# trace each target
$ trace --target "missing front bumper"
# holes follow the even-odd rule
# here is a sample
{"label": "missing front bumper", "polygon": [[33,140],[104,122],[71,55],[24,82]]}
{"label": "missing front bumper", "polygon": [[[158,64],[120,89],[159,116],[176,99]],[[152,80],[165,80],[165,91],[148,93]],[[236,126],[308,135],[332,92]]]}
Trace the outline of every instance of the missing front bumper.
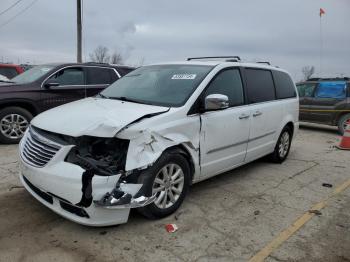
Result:
{"label": "missing front bumper", "polygon": [[144,196],[140,196],[136,198],[133,198],[140,189],[142,185],[140,184],[126,184],[122,183],[119,185],[110,192],[108,192],[99,200],[94,200],[94,204],[99,207],[110,209],[139,208],[151,204],[155,200],[155,196],[148,197]]}

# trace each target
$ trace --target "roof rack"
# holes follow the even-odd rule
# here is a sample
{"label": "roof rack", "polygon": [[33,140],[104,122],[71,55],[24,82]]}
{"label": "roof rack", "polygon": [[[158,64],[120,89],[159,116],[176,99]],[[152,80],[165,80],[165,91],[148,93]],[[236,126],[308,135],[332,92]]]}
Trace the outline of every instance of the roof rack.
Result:
{"label": "roof rack", "polygon": [[237,62],[241,61],[241,58],[238,56],[210,56],[208,57],[195,57],[187,58],[187,61],[195,60],[199,60],[216,59],[225,59],[226,62]]}
{"label": "roof rack", "polygon": [[96,64],[107,65],[111,65],[109,63],[97,62],[86,62],[83,64]]}
{"label": "roof rack", "polygon": [[270,62],[266,61],[259,61],[255,63],[264,64],[271,65]]}

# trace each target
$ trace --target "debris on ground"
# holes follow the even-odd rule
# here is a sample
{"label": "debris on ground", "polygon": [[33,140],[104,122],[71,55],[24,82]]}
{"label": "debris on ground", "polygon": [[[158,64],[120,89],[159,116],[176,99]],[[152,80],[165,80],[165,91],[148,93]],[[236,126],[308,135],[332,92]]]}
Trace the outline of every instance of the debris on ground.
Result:
{"label": "debris on ground", "polygon": [[327,183],[323,183],[322,186],[325,187],[331,188],[334,186],[331,184]]}
{"label": "debris on ground", "polygon": [[175,216],[175,220],[178,220],[180,216],[185,212],[183,211],[179,211]]}
{"label": "debris on ground", "polygon": [[318,210],[309,210],[309,213],[314,214],[319,216],[323,214]]}
{"label": "debris on ground", "polygon": [[177,231],[178,229],[177,225],[175,224],[167,224],[165,227],[168,233],[173,233]]}
{"label": "debris on ground", "polygon": [[260,213],[259,209],[258,211],[257,209],[255,212],[254,210],[254,215],[259,215]]}
{"label": "debris on ground", "polygon": [[102,235],[106,235],[107,233],[107,231],[102,231],[98,234]]}

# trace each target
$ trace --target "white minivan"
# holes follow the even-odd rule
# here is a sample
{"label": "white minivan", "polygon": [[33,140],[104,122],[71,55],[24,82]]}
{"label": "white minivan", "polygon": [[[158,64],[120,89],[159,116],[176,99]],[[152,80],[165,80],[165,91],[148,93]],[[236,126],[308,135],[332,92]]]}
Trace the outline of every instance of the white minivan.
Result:
{"label": "white minivan", "polygon": [[160,218],[175,212],[183,202],[190,185],[268,155],[273,162],[282,163],[288,155],[292,139],[298,128],[298,99],[295,86],[289,74],[282,69],[261,63],[242,63],[238,57],[213,57],[209,58],[192,58],[187,61],[157,64],[140,67],[114,83],[95,97],[81,100],[57,107],[35,117],[20,144],[21,173],[20,178],[25,188],[41,203],[66,218],[81,224],[93,226],[113,225],[127,222],[130,209],[135,208],[148,218]]}

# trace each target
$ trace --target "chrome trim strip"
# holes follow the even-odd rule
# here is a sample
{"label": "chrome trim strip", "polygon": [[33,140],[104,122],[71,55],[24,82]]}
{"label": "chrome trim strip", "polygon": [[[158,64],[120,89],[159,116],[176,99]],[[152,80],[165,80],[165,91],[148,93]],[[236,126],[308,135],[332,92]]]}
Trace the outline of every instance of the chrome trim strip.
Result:
{"label": "chrome trim strip", "polygon": [[[41,83],[40,88],[43,89],[43,85],[48,79],[61,70],[68,68],[76,67],[80,67],[82,68],[86,67],[101,68],[110,69],[114,71],[118,77],[118,79],[122,77],[121,76],[118,71],[114,68],[106,66],[106,67],[101,66],[85,65],[69,65],[71,66],[66,66],[59,69],[54,72],[44,79],[45,80]],[[92,86],[96,86],[95,84],[93,85],[89,85],[85,84],[87,85],[61,85],[61,87],[68,86],[88,86],[86,87]],[[111,85],[109,84],[102,84],[105,85]]]}
{"label": "chrome trim strip", "polygon": [[233,147],[237,146],[254,141],[273,134],[277,131],[272,131],[260,136],[247,140],[243,141],[233,144],[217,148],[213,149],[208,151],[207,154],[215,153],[216,152],[227,149]]}
{"label": "chrome trim strip", "polygon": [[213,149],[208,151],[207,154],[215,153],[216,152],[227,149],[233,147],[244,144],[248,142],[248,140],[244,140],[246,141],[243,141],[233,144],[217,148]]}
{"label": "chrome trim strip", "polygon": [[273,131],[266,133],[262,135],[248,140],[248,142],[251,142],[262,138],[273,134],[277,132],[276,131]]}

